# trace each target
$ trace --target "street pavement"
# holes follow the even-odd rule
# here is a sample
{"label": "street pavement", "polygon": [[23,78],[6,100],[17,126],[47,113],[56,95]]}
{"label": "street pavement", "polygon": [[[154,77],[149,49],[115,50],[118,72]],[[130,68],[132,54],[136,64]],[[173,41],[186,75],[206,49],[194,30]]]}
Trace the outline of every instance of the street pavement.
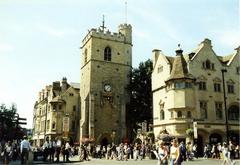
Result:
{"label": "street pavement", "polygon": [[[43,165],[52,164],[69,165],[73,164],[86,165],[157,165],[157,160],[148,160],[150,159],[138,160],[136,161],[131,159],[127,161],[105,160],[107,159],[92,159],[89,161],[80,162],[77,156],[70,158],[70,160],[71,162],[50,163],[39,161],[34,161],[33,164],[39,164]],[[200,158],[199,159],[195,159],[191,161],[187,162],[183,162],[183,165],[221,165],[223,162],[223,160],[210,159],[206,159]],[[14,161],[16,162],[11,162],[10,165],[19,165],[20,163],[20,161]],[[236,160],[235,161],[234,159],[235,163],[234,165],[240,165],[240,159]],[[60,160],[62,160],[61,158]]]}

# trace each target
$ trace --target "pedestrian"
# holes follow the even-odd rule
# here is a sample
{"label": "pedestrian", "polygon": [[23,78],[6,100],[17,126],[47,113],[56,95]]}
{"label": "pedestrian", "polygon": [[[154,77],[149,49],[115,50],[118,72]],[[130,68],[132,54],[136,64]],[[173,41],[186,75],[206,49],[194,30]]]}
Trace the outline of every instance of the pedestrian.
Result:
{"label": "pedestrian", "polygon": [[164,146],[164,142],[162,141],[159,142],[158,155],[158,164],[156,165],[167,165],[168,163],[168,158],[167,160],[168,154],[167,148]]}
{"label": "pedestrian", "polygon": [[65,162],[65,159],[68,163],[70,161],[69,158],[69,153],[71,149],[71,147],[69,143],[69,140],[67,140],[65,144],[65,148],[64,153],[65,151],[65,157],[63,158]]}
{"label": "pedestrian", "polygon": [[59,162],[59,158],[61,151],[62,142],[60,138],[55,138],[57,139],[56,144],[56,161],[54,162]]}
{"label": "pedestrian", "polygon": [[47,161],[47,159],[49,155],[49,146],[50,148],[49,143],[49,137],[46,137],[46,139],[43,145],[43,151],[44,153],[43,158],[44,156],[43,161]]}
{"label": "pedestrian", "polygon": [[9,141],[5,144],[4,151],[4,164],[8,165],[11,160],[12,155],[13,151],[12,146],[10,141]]}
{"label": "pedestrian", "polygon": [[224,160],[222,165],[225,165],[227,163],[229,165],[231,164],[231,160],[229,156],[229,150],[227,145],[224,141],[222,151],[223,156],[223,160]]}
{"label": "pedestrian", "polygon": [[177,141],[178,140],[174,139],[173,138],[172,145],[170,148],[170,165],[180,165],[182,164],[182,160],[180,158],[180,150],[178,146]]}
{"label": "pedestrian", "polygon": [[24,136],[23,139],[25,140],[21,141],[20,147],[21,159],[21,164],[26,164],[27,160],[28,160],[29,152],[31,149],[31,147],[29,141],[27,140],[27,136]]}
{"label": "pedestrian", "polygon": [[198,154],[197,150],[198,150],[197,144],[194,144],[193,147],[192,151],[193,150],[194,157],[198,159]]}
{"label": "pedestrian", "polygon": [[56,145],[55,141],[52,139],[49,141],[49,158],[50,162],[54,162],[54,157]]}

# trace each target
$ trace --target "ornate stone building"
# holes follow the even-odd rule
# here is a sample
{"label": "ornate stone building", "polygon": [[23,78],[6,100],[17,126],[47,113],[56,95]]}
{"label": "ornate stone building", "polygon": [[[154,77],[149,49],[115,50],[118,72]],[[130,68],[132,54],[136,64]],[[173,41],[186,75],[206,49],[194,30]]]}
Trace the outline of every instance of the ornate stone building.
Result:
{"label": "ornate stone building", "polygon": [[79,94],[79,90],[80,86],[79,83],[73,83],[69,84],[66,78],[63,78],[61,83],[58,81],[52,83],[52,85],[48,85],[43,89],[39,93],[38,102],[37,100],[34,107],[33,128],[33,137],[34,145],[41,146],[43,143],[46,136],[47,136],[51,139],[55,139],[56,137],[69,138],[73,141],[78,141],[79,137],[80,100]]}
{"label": "ornate stone building", "polygon": [[206,39],[200,43],[196,50],[188,54],[182,54],[183,51],[179,48],[176,52],[176,57],[165,56],[160,50],[153,50],[153,65],[154,67],[152,75],[153,109],[154,132],[156,137],[160,131],[165,129],[172,135],[176,137],[180,140],[186,140],[187,137],[186,130],[193,127],[193,122],[197,122],[195,132],[196,139],[199,146],[203,146],[207,143],[214,143],[226,141],[227,138],[236,142],[239,141],[239,135],[240,129],[239,125],[240,89],[240,47],[238,47],[234,53],[228,56],[217,56],[212,47],[210,39]]}
{"label": "ornate stone building", "polygon": [[126,138],[126,122],[125,120],[126,106],[129,101],[129,95],[126,88],[129,83],[129,76],[132,65],[132,27],[128,24],[121,24],[118,28],[118,32],[113,33],[105,29],[104,25],[97,29],[91,29],[82,41],[82,56],[80,88],[81,106],[80,135],[80,142],[83,142],[87,138],[96,142],[96,143],[106,145],[107,143],[114,142],[116,143],[125,138]]}

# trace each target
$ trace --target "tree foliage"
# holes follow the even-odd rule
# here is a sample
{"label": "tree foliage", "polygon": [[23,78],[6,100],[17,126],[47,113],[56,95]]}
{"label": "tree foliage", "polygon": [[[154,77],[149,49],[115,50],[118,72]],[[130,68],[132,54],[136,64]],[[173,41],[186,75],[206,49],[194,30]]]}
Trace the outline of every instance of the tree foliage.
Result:
{"label": "tree foliage", "polygon": [[130,99],[130,104],[128,108],[127,114],[127,118],[128,126],[130,126],[132,130],[132,131],[136,131],[138,127],[138,123],[140,123],[144,121],[147,121],[147,123],[152,123],[152,102],[151,81],[151,75],[153,68],[151,59],[140,63],[138,68],[134,68],[132,71],[131,76],[131,81],[128,87],[128,91],[129,90],[131,94]]}
{"label": "tree foliage", "polygon": [[16,115],[17,109],[15,105],[13,103],[8,109],[5,104],[1,104],[0,107],[0,138],[3,139],[13,139],[15,137],[16,133]]}

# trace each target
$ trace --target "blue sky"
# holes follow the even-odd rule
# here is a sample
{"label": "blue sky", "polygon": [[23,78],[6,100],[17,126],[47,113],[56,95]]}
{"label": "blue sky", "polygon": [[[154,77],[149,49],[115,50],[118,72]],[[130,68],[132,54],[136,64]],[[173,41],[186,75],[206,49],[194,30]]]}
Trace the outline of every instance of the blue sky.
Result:
{"label": "blue sky", "polygon": [[[26,117],[28,121],[27,127],[32,127],[32,117],[34,104],[37,99],[38,93],[41,89],[55,81],[61,80],[63,76],[68,78],[68,82],[80,82],[80,67],[81,41],[86,34],[88,29],[100,27],[103,13],[105,16],[105,24],[110,31],[116,32],[118,25],[125,22],[125,0],[0,0],[0,73],[1,77],[0,84],[0,103],[4,103],[8,106],[16,102],[18,111],[21,117]],[[133,28],[133,67],[137,67],[139,63],[152,57],[151,51],[156,48],[162,50],[165,55],[173,55],[178,43],[180,43],[185,53],[191,52],[204,38],[208,38],[212,40],[213,48],[217,54],[223,56],[233,53],[235,48],[240,45],[240,5],[239,0],[133,0],[127,0],[127,23],[131,24]]]}

